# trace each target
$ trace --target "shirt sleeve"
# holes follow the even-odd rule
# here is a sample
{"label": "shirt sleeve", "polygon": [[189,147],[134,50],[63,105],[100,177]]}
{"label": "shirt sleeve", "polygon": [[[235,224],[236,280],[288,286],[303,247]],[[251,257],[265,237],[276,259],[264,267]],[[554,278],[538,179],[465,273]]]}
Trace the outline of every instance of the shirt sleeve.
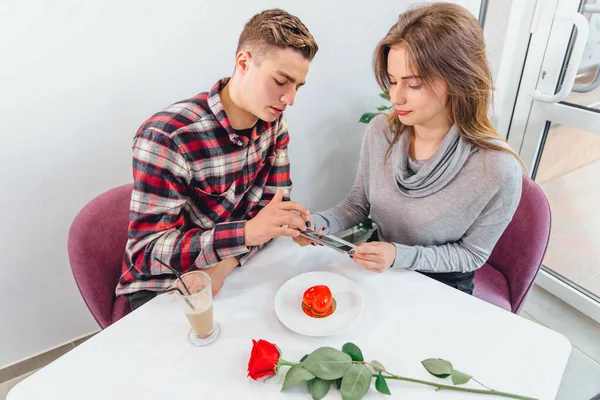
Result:
{"label": "shirt sleeve", "polygon": [[512,219],[518,205],[521,194],[521,173],[506,180],[500,184],[498,190],[472,225],[465,233],[461,239],[455,242],[431,246],[411,246],[394,243],[396,247],[396,259],[393,266],[414,270],[430,272],[469,272],[480,268],[487,260],[497,242]]}

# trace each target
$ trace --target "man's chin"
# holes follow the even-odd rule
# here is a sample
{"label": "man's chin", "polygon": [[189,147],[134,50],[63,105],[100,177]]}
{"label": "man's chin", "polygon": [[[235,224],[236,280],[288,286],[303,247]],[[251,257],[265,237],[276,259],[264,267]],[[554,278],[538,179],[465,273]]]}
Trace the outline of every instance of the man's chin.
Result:
{"label": "man's chin", "polygon": [[266,111],[257,116],[260,119],[266,122],[270,122],[268,123],[274,122],[277,118],[279,116],[274,114],[274,113],[267,111]]}

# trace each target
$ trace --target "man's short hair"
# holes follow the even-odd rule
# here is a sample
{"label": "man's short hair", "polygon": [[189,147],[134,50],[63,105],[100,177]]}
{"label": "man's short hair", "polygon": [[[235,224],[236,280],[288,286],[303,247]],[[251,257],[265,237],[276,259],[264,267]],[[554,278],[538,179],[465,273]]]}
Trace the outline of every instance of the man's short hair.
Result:
{"label": "man's short hair", "polygon": [[248,50],[253,51],[258,58],[267,54],[274,49],[282,49],[291,48],[297,51],[311,62],[318,50],[318,46],[314,38],[304,24],[296,17],[281,9],[270,9],[255,15],[247,22],[239,38],[236,54],[241,51]]}

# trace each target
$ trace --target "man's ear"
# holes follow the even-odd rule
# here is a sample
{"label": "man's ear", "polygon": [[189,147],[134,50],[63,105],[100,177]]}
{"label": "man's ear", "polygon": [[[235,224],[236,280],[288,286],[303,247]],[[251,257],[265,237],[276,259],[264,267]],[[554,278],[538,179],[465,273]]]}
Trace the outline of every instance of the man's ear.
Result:
{"label": "man's ear", "polygon": [[250,52],[248,51],[239,51],[236,56],[235,65],[236,71],[239,71],[242,75],[246,74],[249,68],[252,61],[252,56]]}

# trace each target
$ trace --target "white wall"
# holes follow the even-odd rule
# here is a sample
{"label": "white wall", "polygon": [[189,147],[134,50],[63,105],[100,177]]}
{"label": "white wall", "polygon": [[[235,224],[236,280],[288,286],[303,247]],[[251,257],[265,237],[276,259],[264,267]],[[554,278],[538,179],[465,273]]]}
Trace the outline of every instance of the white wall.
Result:
{"label": "white wall", "polygon": [[[375,45],[411,0],[379,2],[376,8],[363,0],[308,2],[304,1],[230,0],[126,1],[106,0],[3,0],[0,4],[0,100],[1,142],[0,209],[3,215],[0,230],[0,368],[99,329],[77,292],[68,262],[66,240],[70,223],[82,206],[94,196],[113,187],[131,181],[131,138],[143,120],[167,105],[209,89],[216,80],[231,73],[236,42],[244,23],[256,12],[277,5],[301,17],[316,38],[321,49],[311,67],[307,82],[287,116],[292,140],[290,153],[295,198],[316,211],[343,199],[353,183],[364,125],[356,123],[361,113],[378,104],[378,90],[371,72],[371,56]],[[479,0],[464,0],[476,16],[479,11]]]}

